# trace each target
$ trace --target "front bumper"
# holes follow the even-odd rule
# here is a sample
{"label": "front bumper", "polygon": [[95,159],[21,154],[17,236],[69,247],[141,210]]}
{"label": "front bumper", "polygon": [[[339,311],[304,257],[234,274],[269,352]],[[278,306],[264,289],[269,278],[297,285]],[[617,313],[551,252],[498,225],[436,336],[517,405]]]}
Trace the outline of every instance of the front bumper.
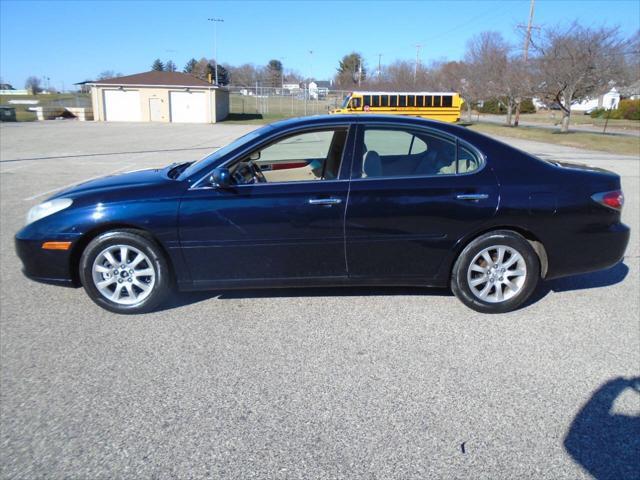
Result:
{"label": "front bumper", "polygon": [[68,250],[48,250],[42,249],[43,240],[36,240],[22,239],[16,236],[15,241],[16,252],[23,264],[23,273],[29,278],[39,282],[70,286],[76,286],[76,280],[72,274],[71,269],[71,261],[72,247]]}

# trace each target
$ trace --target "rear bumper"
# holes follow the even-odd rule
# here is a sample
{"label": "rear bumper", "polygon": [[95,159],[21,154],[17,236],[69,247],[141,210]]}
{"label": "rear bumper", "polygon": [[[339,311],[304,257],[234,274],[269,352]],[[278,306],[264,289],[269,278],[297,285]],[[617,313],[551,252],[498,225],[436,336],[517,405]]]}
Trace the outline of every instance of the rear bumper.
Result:
{"label": "rear bumper", "polygon": [[16,236],[15,241],[16,252],[23,265],[23,271],[24,275],[33,280],[46,283],[69,286],[76,286],[76,283],[71,273],[71,249],[67,250],[45,250],[41,248],[43,242],[40,240],[33,240],[21,239]]}
{"label": "rear bumper", "polygon": [[604,229],[595,231],[586,231],[563,240],[564,245],[558,245],[551,251],[546,244],[549,259],[549,267],[546,279],[551,279],[603,270],[614,266],[623,259],[630,237],[630,228],[621,223],[616,223]]}

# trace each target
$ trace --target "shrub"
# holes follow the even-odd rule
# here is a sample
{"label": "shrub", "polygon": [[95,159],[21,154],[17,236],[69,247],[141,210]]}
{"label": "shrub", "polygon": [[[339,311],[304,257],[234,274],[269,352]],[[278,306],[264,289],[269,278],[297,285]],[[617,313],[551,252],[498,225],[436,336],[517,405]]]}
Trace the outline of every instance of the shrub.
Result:
{"label": "shrub", "polygon": [[603,116],[606,111],[606,109],[602,108],[596,108],[592,110],[590,114],[591,118],[599,118],[603,117]]}
{"label": "shrub", "polygon": [[636,100],[620,100],[617,111],[619,112],[621,118],[632,120],[640,120],[640,99]]}
{"label": "shrub", "polygon": [[503,102],[497,99],[485,100],[482,107],[478,108],[478,111],[482,113],[497,114],[505,114],[507,110]]}
{"label": "shrub", "polygon": [[535,113],[536,109],[532,99],[530,98],[526,98],[521,101],[520,107],[520,111],[522,114],[531,113]]}

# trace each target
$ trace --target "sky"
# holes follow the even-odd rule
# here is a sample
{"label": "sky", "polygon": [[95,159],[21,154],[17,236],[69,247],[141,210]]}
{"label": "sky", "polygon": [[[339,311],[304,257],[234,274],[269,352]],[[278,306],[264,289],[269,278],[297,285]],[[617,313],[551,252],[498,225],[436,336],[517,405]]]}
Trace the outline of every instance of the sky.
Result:
{"label": "sky", "polygon": [[[280,59],[286,70],[294,69],[304,76],[321,80],[333,78],[341,56],[353,51],[361,52],[370,71],[377,68],[379,53],[383,65],[398,60],[416,61],[416,45],[420,45],[420,62],[427,65],[432,61],[458,60],[463,57],[468,39],[479,32],[491,30],[501,32],[508,41],[518,45],[522,44],[522,34],[517,25],[527,23],[530,0],[492,1],[353,1],[349,2],[275,1],[244,2],[238,1],[54,1],[0,0],[0,78],[16,88],[23,88],[26,77],[33,75],[47,79],[57,89],[71,89],[73,83],[96,78],[101,71],[112,70],[126,75],[150,70],[154,59],[173,60],[180,71],[190,58],[214,57],[214,23],[207,18],[220,18],[225,21],[217,23],[217,56],[220,63],[265,65],[272,58]],[[578,21],[585,26],[619,26],[623,35],[629,36],[640,28],[640,0],[588,1],[537,0],[535,4],[534,25],[546,27]]]}

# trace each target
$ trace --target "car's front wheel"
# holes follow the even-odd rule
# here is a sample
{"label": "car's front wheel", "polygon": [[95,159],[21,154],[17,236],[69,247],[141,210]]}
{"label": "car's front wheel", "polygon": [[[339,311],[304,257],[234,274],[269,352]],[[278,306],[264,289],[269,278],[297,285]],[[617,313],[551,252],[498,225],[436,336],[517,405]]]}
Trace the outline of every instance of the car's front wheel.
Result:
{"label": "car's front wheel", "polygon": [[79,268],[82,283],[89,297],[98,305],[112,312],[128,314],[149,312],[157,308],[166,300],[171,285],[168,264],[157,244],[146,236],[134,231],[110,231],[97,236],[87,246],[82,255]]}
{"label": "car's front wheel", "polygon": [[477,311],[485,313],[502,313],[514,310],[527,300],[535,290],[540,276],[540,262],[537,254],[527,240],[516,232],[506,230],[487,233],[473,240],[460,254],[452,270],[451,286],[453,293],[467,306]]}

